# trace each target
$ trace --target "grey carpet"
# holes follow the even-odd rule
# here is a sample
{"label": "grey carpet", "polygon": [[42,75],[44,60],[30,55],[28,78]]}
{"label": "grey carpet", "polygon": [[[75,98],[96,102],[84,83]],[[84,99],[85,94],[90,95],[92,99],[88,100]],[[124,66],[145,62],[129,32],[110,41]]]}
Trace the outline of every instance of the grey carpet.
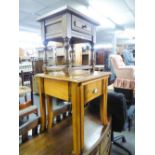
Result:
{"label": "grey carpet", "polygon": [[[134,122],[133,120],[133,125],[131,129],[131,131],[124,131],[120,133],[116,133],[115,131],[114,136],[123,135],[124,135],[126,139],[126,143],[122,143],[121,141],[117,141],[121,144],[130,151],[131,151],[132,155],[135,155],[135,127]],[[128,155],[128,154],[119,148],[114,145],[112,145],[112,151],[111,155]]]}

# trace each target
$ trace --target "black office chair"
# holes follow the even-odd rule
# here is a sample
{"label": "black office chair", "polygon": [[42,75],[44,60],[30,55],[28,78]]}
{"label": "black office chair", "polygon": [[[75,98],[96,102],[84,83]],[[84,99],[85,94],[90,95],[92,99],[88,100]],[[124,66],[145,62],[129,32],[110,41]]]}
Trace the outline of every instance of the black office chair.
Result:
{"label": "black office chair", "polygon": [[114,90],[116,93],[120,93],[124,94],[126,100],[127,106],[128,111],[127,109],[128,116],[127,120],[128,118],[128,129],[130,132],[132,125],[132,121],[135,115],[135,98],[133,94],[133,91],[135,90],[126,89],[118,88],[114,88]]}
{"label": "black office chair", "polygon": [[[108,108],[108,116],[109,114],[112,118],[112,136],[111,134],[112,140],[112,144],[113,144],[122,149],[126,152],[129,154],[127,155],[132,155],[132,153],[127,149],[116,141],[121,140],[123,141],[121,142],[126,142],[126,140],[124,136],[123,135],[115,137],[114,136],[114,132],[121,132],[127,128],[129,127],[128,124],[128,118],[132,117],[129,115],[133,113],[130,112],[131,109],[129,108],[128,110],[128,108],[124,94],[115,92],[108,92],[108,104],[107,102]],[[90,112],[94,113],[98,113],[99,115],[100,103],[100,98],[96,98],[95,100],[91,101],[91,103],[88,108],[89,108]]]}
{"label": "black office chair", "polygon": [[126,98],[125,98],[124,94],[120,93],[113,92],[109,92],[108,95],[108,114],[112,116],[112,136],[111,134],[112,139],[112,143],[123,150],[129,154],[127,155],[132,155],[132,153],[126,148],[117,142],[118,140],[122,140],[122,142],[126,142],[126,140],[124,136],[123,135],[115,137],[114,136],[114,132],[121,132],[128,127],[128,122],[127,120],[131,117],[132,113],[130,108],[127,108]]}

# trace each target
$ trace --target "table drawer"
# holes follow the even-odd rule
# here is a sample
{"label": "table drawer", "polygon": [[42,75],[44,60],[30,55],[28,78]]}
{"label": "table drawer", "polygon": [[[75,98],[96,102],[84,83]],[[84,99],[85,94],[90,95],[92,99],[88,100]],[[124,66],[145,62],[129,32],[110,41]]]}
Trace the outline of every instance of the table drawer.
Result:
{"label": "table drawer", "polygon": [[50,18],[45,20],[45,30],[46,38],[51,37],[55,35],[62,34],[63,32],[63,20],[61,15],[60,17],[52,18],[53,19]]}
{"label": "table drawer", "polygon": [[60,98],[58,99],[62,99],[68,101],[69,99],[69,93],[68,82],[63,81],[59,81],[51,79],[46,79],[45,78],[44,83],[45,94],[55,97]]}
{"label": "table drawer", "polygon": [[87,84],[86,86],[85,84],[84,91],[85,104],[86,103],[90,101],[98,96],[100,96],[102,93],[102,81],[100,80],[98,80]]}
{"label": "table drawer", "polygon": [[76,16],[72,15],[72,29],[79,32],[89,34],[91,35],[92,33],[92,27],[91,23],[87,22],[87,21],[80,18]]}

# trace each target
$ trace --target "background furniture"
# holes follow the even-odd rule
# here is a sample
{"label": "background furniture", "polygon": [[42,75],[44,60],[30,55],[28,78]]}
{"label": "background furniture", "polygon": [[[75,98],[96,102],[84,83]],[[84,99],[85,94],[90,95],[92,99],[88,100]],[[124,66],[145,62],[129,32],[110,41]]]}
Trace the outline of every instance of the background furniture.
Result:
{"label": "background furniture", "polygon": [[126,49],[126,50],[123,51],[122,56],[123,54],[123,59],[126,65],[135,65],[135,59],[133,54],[132,51]]}
{"label": "background furniture", "polygon": [[104,70],[106,71],[110,71],[110,62],[109,58],[112,53],[113,52],[107,49],[101,48],[100,49],[96,49],[95,54],[96,52],[96,64],[99,65],[104,65],[105,66]]}
{"label": "background furniture", "polygon": [[28,101],[27,96],[30,92],[31,94],[31,98],[33,101],[33,95],[32,80],[33,73],[32,66],[32,62],[29,60],[21,59],[19,63],[19,82],[20,80],[19,85],[19,97],[23,97],[23,96],[25,97],[25,101]]}
{"label": "background furniture", "polygon": [[28,101],[27,96],[30,92],[31,99],[33,104],[33,88],[32,79],[34,74],[32,73],[34,72],[23,72],[22,70],[20,74],[19,72],[19,74],[21,81],[21,85],[19,87],[19,97],[25,96],[25,101]]}
{"label": "background furniture", "polygon": [[43,59],[33,59],[32,62],[33,73],[35,74],[39,73],[43,73]]}
{"label": "background furniture", "polygon": [[[27,101],[23,103],[19,104],[19,135],[23,136],[22,137],[22,143],[28,140],[28,131],[32,129],[32,136],[36,135],[38,130],[37,129],[38,124],[40,121],[40,119],[38,115],[38,109],[36,105],[33,105],[31,100],[29,101]],[[30,117],[28,116],[32,114],[33,114],[37,115],[34,117]]]}
{"label": "background furniture", "polygon": [[120,55],[112,54],[114,55],[110,55],[110,59],[111,67],[113,74],[117,75],[116,76],[116,79],[114,83],[114,87],[118,88],[129,89],[133,90],[135,87],[135,74],[134,76],[135,71],[134,66],[126,66],[123,61],[122,57]]}
{"label": "background furniture", "polygon": [[[114,55],[110,55],[111,68],[114,75],[115,73],[116,77],[116,78],[113,85],[114,87],[114,91],[116,92],[120,92],[124,94],[126,98],[128,107],[131,107],[130,112],[132,117],[128,117],[129,123],[129,128],[131,125],[132,119],[134,115],[135,111],[134,109],[135,109],[134,105],[135,101],[134,95],[135,85],[135,70],[134,66],[126,66],[123,61],[122,57],[119,55],[118,55],[112,54]],[[130,128],[129,129],[130,131]]]}

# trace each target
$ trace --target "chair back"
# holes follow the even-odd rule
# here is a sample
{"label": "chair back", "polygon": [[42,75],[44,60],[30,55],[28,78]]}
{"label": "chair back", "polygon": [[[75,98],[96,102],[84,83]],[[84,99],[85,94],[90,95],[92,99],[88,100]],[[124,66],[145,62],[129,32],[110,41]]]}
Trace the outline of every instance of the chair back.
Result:
{"label": "chair back", "polygon": [[22,143],[28,140],[29,138],[28,132],[31,130],[32,130],[32,136],[36,136],[34,135],[38,134],[38,126],[40,123],[40,117],[38,115],[38,109],[36,105],[32,105],[32,101],[31,100],[20,104],[19,105],[19,135],[21,138],[20,144],[21,143]]}
{"label": "chair back", "polygon": [[125,62],[124,64],[123,60],[121,56],[116,54],[112,54],[111,56],[110,54],[110,61],[112,66],[114,70],[119,69],[119,67],[125,66]]}
{"label": "chair back", "polygon": [[110,65],[112,74],[114,77],[117,76],[117,70],[121,67],[125,66],[125,65],[121,56],[116,54],[111,54],[110,57]]}
{"label": "chair back", "polygon": [[120,132],[124,130],[125,124],[127,120],[127,107],[126,100],[124,94],[120,93],[112,92],[108,92],[108,97],[107,101],[108,109],[107,107],[108,113],[111,117],[112,115],[112,130],[115,131]]}

